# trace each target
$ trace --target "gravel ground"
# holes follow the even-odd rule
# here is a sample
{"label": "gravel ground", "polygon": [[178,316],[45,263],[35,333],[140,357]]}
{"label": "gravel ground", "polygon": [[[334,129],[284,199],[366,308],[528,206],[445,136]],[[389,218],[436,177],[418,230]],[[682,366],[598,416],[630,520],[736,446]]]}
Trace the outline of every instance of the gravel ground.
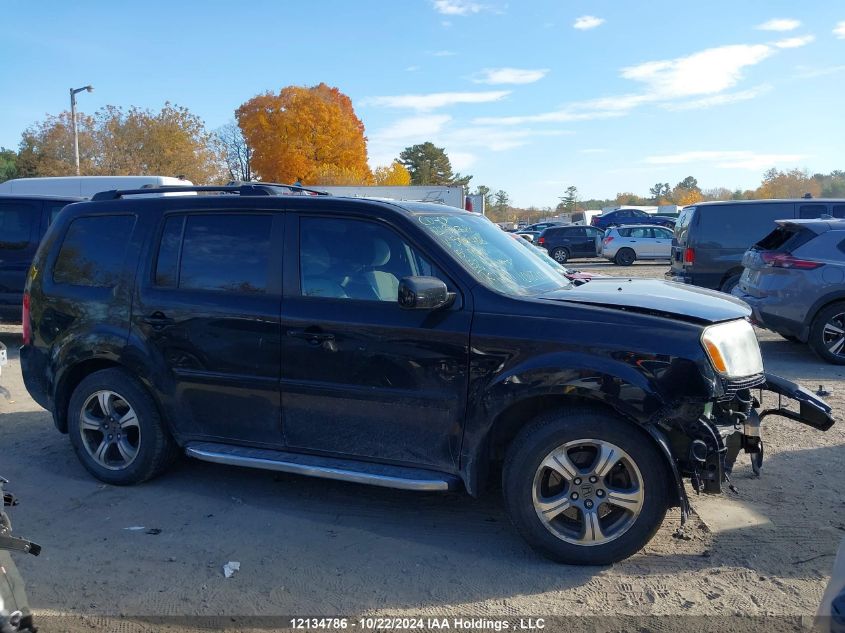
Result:
{"label": "gravel ground", "polygon": [[[741,458],[733,477],[740,494],[733,500],[766,520],[730,529],[694,515],[687,541],[672,537],[680,517],[670,512],[662,529],[642,553],[611,567],[570,567],[553,564],[535,555],[511,529],[496,492],[476,500],[460,494],[419,494],[207,464],[185,459],[169,474],[139,487],[123,488],[101,484],[82,470],[65,436],[56,432],[49,416],[28,397],[20,377],[17,328],[0,328],[0,339],[9,347],[10,361],[0,380],[12,399],[0,401],[0,470],[22,501],[12,512],[16,532],[43,545],[40,558],[16,556],[35,611],[45,618],[42,631],[136,631],[189,630],[188,620],[171,626],[138,620],[138,616],[239,616],[399,614],[528,617],[559,615],[633,616],[670,615],[731,616],[811,616],[818,607],[838,544],[845,536],[843,425],[824,434],[777,417],[765,420],[767,458],[762,479],[752,479],[748,461]],[[807,348],[760,331],[766,368],[815,390],[823,384],[839,418],[844,416],[843,369],[820,363]],[[639,277],[662,277],[666,264],[637,264],[625,269],[597,261],[575,261],[571,267]],[[225,580],[221,567],[228,561],[240,561],[240,572]],[[673,617],[657,628],[672,630],[677,622]]]}

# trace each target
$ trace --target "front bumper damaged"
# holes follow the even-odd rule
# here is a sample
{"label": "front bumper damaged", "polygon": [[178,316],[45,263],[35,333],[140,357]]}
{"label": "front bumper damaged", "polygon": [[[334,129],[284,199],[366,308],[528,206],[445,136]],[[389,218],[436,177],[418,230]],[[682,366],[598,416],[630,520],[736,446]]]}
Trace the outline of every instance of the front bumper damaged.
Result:
{"label": "front bumper damaged", "polygon": [[[780,399],[776,408],[762,410],[759,414],[760,420],[770,415],[778,415],[807,425],[818,430],[825,431],[829,430],[835,423],[831,407],[823,400],[804,388],[781,377],[770,374],[765,374],[766,381],[761,389],[776,393]],[[798,412],[785,408],[783,398],[796,401],[800,407]]]}
{"label": "front bumper damaged", "polygon": [[[716,494],[722,492],[724,483],[734,489],[729,478],[740,451],[750,455],[752,469],[755,475],[760,475],[763,463],[764,449],[761,424],[766,417],[774,415],[784,417],[821,431],[828,431],[835,422],[831,408],[825,401],[799,385],[773,374],[765,374],[756,386],[738,390],[731,401],[722,400],[714,403],[709,413],[687,427],[687,433],[691,440],[688,451],[687,465],[691,483],[696,492]],[[777,407],[762,409],[763,394],[766,390],[777,396]]]}

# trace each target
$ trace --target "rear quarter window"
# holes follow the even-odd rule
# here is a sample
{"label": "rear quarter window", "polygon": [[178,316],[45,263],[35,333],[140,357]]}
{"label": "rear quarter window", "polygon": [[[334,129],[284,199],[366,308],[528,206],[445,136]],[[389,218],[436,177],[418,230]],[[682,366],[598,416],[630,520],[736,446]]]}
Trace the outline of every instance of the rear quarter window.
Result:
{"label": "rear quarter window", "polygon": [[135,215],[122,215],[118,216],[102,216],[80,217],[73,220],[67,230],[53,268],[53,283],[78,286],[101,287],[112,287],[117,284],[123,267],[127,244],[135,223]]}

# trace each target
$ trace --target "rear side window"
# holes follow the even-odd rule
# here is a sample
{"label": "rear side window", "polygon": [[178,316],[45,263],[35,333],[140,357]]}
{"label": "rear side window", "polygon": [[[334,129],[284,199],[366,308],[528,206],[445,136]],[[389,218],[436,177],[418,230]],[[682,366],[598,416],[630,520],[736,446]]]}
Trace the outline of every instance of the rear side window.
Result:
{"label": "rear side window", "polygon": [[833,205],[831,212],[832,217],[841,219],[845,218],[845,205]]}
{"label": "rear side window", "polygon": [[155,274],[155,284],[173,288],[255,294],[266,293],[270,261],[270,239],[272,224],[272,215],[226,214],[170,216],[165,223],[159,248]]}
{"label": "rear side window", "polygon": [[11,203],[0,203],[0,249],[22,249],[27,247],[31,241],[32,227],[37,214],[37,208],[29,203]]}
{"label": "rear side window", "polygon": [[630,237],[631,235],[632,229],[630,228],[618,228],[617,231],[618,234],[623,237]]}
{"label": "rear side window", "polygon": [[95,287],[112,287],[117,284],[123,265],[127,244],[135,223],[135,215],[121,215],[119,216],[97,216],[76,218],[71,223],[64,238],[53,269],[53,281],[58,284]]}
{"label": "rear side window", "polygon": [[753,246],[755,250],[764,250],[773,251],[790,252],[814,238],[815,234],[811,231],[795,224],[788,224],[779,226]]}
{"label": "rear side window", "polygon": [[702,216],[698,223],[699,230],[694,236],[699,247],[747,249],[760,240],[773,230],[775,221],[781,219],[794,219],[794,203],[765,203],[763,204],[736,204],[705,206],[698,208]]}

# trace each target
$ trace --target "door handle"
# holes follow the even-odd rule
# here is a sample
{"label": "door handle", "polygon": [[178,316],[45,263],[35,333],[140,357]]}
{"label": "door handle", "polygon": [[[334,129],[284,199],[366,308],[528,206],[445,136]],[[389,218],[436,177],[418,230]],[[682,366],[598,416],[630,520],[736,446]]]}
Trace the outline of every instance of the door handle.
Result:
{"label": "door handle", "polygon": [[142,318],[142,322],[151,325],[155,328],[159,328],[175,323],[174,319],[166,317],[166,315],[160,311],[156,311],[150,315]]}
{"label": "door handle", "polygon": [[292,329],[287,331],[287,336],[306,340],[309,344],[316,345],[328,341],[334,341],[335,337],[333,334],[311,330]]}

